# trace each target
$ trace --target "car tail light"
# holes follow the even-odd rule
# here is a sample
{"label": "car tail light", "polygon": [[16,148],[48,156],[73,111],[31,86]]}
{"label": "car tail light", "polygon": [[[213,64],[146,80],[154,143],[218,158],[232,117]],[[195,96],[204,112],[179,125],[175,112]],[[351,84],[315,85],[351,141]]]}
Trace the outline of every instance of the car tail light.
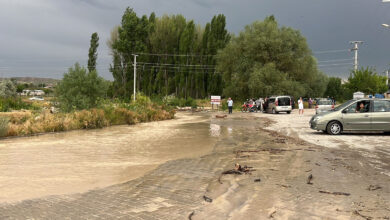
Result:
{"label": "car tail light", "polygon": [[276,100],[275,103],[276,106],[278,106],[278,100]]}
{"label": "car tail light", "polygon": [[333,103],[331,108],[334,109],[335,106],[334,105]]}

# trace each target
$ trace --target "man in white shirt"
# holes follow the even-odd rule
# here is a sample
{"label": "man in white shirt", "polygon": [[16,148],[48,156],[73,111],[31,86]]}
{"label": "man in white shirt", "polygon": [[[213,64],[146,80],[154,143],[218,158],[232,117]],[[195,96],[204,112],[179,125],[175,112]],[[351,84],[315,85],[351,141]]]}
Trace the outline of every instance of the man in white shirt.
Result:
{"label": "man in white shirt", "polygon": [[229,97],[227,102],[228,106],[229,114],[232,114],[233,104],[233,100]]}

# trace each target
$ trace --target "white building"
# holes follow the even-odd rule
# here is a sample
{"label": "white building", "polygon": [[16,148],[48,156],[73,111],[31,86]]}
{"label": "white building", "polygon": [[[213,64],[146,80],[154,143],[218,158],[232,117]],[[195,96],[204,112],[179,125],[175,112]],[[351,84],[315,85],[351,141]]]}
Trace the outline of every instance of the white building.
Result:
{"label": "white building", "polygon": [[21,95],[26,96],[41,96],[45,95],[45,92],[42,90],[23,90],[21,94]]}

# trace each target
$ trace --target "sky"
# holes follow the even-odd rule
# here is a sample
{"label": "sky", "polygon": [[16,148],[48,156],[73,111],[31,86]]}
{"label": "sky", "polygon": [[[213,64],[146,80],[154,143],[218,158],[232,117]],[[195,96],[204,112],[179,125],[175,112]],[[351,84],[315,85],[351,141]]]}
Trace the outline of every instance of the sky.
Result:
{"label": "sky", "polygon": [[245,26],[257,20],[263,20],[266,16],[274,15],[280,26],[287,26],[299,30],[306,39],[314,55],[317,59],[320,70],[329,75],[347,78],[353,66],[353,53],[348,50],[353,46],[348,42],[357,40],[364,41],[359,50],[359,66],[367,66],[374,67],[380,75],[390,67],[390,30],[380,25],[386,23],[390,24],[390,3],[382,3],[382,0],[232,0],[77,0],[0,0],[0,77],[10,77],[25,76],[55,78],[60,79],[63,75],[74,63],[78,62],[85,66],[87,62],[90,37],[93,32],[98,32],[100,39],[100,45],[98,49],[98,73],[105,78],[112,80],[112,76],[108,69],[111,59],[106,43],[114,26],[119,25],[124,11],[128,7],[132,7],[138,16],[155,12],[158,17],[165,14],[182,14],[188,19],[192,19],[197,23],[203,25],[212,20],[212,16],[223,13],[226,17],[228,31],[236,34],[243,30]]}

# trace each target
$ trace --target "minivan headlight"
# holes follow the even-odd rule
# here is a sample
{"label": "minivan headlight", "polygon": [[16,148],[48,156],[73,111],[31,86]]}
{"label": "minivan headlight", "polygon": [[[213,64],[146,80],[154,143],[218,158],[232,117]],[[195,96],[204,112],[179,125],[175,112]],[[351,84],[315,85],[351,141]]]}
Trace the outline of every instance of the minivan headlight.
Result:
{"label": "minivan headlight", "polygon": [[314,117],[313,121],[317,121],[322,118],[321,116],[318,116]]}

